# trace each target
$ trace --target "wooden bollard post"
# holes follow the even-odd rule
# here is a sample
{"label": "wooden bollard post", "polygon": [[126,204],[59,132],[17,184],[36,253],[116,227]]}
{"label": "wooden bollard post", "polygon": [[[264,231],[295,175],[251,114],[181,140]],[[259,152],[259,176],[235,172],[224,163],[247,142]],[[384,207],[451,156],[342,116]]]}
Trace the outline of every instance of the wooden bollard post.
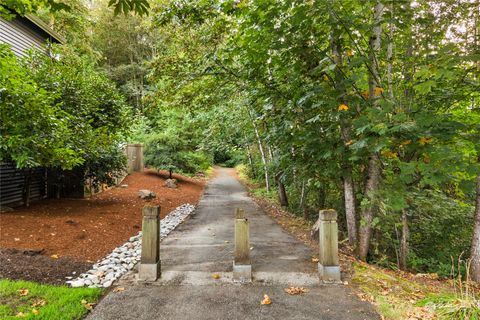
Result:
{"label": "wooden bollard post", "polygon": [[337,282],[341,281],[338,254],[338,236],[337,213],[335,210],[330,209],[326,210],[321,210],[319,213],[319,218],[320,222],[319,227],[319,258],[318,269],[320,280],[326,282]]}
{"label": "wooden bollard post", "polygon": [[160,206],[145,206],[143,209],[142,236],[142,240],[141,259],[139,269],[138,279],[141,281],[155,281],[160,277],[161,273],[160,250]]}
{"label": "wooden bollard post", "polygon": [[251,282],[252,277],[251,272],[250,250],[249,231],[249,221],[245,216],[245,212],[240,209],[236,209],[235,216],[235,247],[233,267],[233,280],[236,282]]}

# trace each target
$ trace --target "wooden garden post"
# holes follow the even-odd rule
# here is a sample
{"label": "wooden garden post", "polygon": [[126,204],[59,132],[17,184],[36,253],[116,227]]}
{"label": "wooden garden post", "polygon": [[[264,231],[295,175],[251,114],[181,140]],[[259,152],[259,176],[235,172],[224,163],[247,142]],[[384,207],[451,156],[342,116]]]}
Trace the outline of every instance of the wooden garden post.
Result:
{"label": "wooden garden post", "polygon": [[142,236],[142,240],[141,259],[139,269],[138,279],[141,281],[156,281],[161,275],[160,250],[160,206],[150,206],[146,205],[143,209]]}
{"label": "wooden garden post", "polygon": [[235,221],[234,225],[235,229],[235,246],[233,268],[233,280],[236,282],[251,282],[251,265],[250,256],[249,227],[249,221],[245,216],[245,212],[240,209],[236,209],[235,216]]}
{"label": "wooden garden post", "polygon": [[319,215],[320,224],[319,225],[319,258],[318,269],[320,280],[324,282],[337,282],[341,281],[338,254],[338,236],[337,213],[335,210],[329,209],[327,210],[320,210]]}

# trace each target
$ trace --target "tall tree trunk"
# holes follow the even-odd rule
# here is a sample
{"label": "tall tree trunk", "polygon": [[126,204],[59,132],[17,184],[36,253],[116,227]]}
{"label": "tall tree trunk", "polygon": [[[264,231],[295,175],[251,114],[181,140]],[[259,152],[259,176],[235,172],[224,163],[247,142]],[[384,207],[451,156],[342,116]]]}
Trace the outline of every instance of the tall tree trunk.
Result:
{"label": "tall tree trunk", "polygon": [[400,242],[399,259],[399,264],[398,266],[400,270],[406,270],[407,266],[407,259],[409,248],[408,244],[409,234],[408,218],[407,211],[408,210],[404,209],[402,211],[402,233]]}
{"label": "tall tree trunk", "polygon": [[303,214],[303,219],[307,221],[309,217],[308,216],[308,212],[305,203],[306,193],[305,184],[305,180],[302,181],[301,190],[301,194],[300,198],[299,209]]}
{"label": "tall tree trunk", "polygon": [[[374,153],[370,155],[368,165],[368,173],[364,191],[364,196],[368,201],[367,205],[363,207],[360,213],[361,217],[361,221],[359,229],[359,247],[358,251],[360,260],[366,260],[369,250],[370,242],[372,231],[372,225],[374,209],[373,198],[378,189],[381,176],[381,163],[378,154]],[[382,29],[382,22],[384,7],[381,1],[377,0],[374,10],[374,22],[373,33],[370,39],[370,62],[369,85],[369,96],[374,106],[377,106],[379,97],[376,96],[376,88],[379,87],[379,66],[377,56],[380,50]]]}
{"label": "tall tree trunk", "polygon": [[370,156],[368,167],[368,174],[365,186],[364,196],[369,202],[361,209],[361,218],[362,220],[359,227],[359,247],[358,252],[360,260],[365,260],[368,254],[372,229],[372,225],[374,209],[374,195],[378,189],[381,173],[381,166],[379,157],[375,154]]}
{"label": "tall tree trunk", "polygon": [[267,192],[271,191],[270,190],[270,186],[268,169],[268,165],[265,152],[263,146],[260,136],[257,124],[256,123],[250,110],[248,108],[248,113],[252,122],[259,149],[261,155],[262,163],[264,168],[265,184]]}
{"label": "tall tree trunk", "polygon": [[[345,210],[349,244],[354,247],[357,245],[357,237],[356,208],[354,186],[354,182],[352,176],[352,167],[348,159],[348,150],[346,150],[342,160],[342,174],[344,198],[344,204]],[[345,102],[343,96],[346,92],[343,82],[344,81],[342,72],[340,69],[343,65],[342,50],[343,50],[338,29],[334,29],[332,36],[332,40],[331,44],[333,59],[336,65],[335,72],[335,81],[337,90],[342,97],[339,102],[343,103]],[[345,146],[347,146],[350,140],[351,122],[342,117],[340,121],[340,136]]]}
{"label": "tall tree trunk", "polygon": [[[480,173],[476,180],[476,196],[475,217],[474,230],[471,247],[470,260],[471,258],[470,267],[470,273],[472,280],[480,282]],[[479,154],[478,162],[480,163],[480,156]]]}
{"label": "tall tree trunk", "polygon": [[275,175],[275,180],[277,184],[278,188],[278,190],[279,200],[282,207],[288,207],[288,199],[284,184],[282,180],[283,174],[284,174],[282,170]]}
{"label": "tall tree trunk", "polygon": [[353,179],[351,175],[351,167],[349,167],[344,169],[343,185],[344,193],[344,201],[346,217],[349,244],[354,247],[357,245],[357,230],[356,213],[355,198],[354,183]]}
{"label": "tall tree trunk", "polygon": [[169,169],[169,179],[172,179],[173,175],[173,170],[171,169]]}
{"label": "tall tree trunk", "polygon": [[253,162],[253,158],[251,153],[250,146],[247,144],[246,146],[248,159],[249,165],[253,176],[255,177],[256,175],[255,168]]}

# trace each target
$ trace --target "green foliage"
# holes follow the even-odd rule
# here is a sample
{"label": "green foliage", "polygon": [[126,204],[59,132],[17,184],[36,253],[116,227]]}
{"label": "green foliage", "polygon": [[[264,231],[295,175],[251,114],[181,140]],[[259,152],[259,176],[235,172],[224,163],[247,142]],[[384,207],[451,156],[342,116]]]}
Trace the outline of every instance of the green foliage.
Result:
{"label": "green foliage", "polygon": [[[53,12],[62,11],[60,10],[69,11],[72,9],[67,0],[62,1],[52,0],[2,0],[0,7],[0,16],[9,19],[14,18],[16,14],[22,15],[36,13],[39,9],[43,9],[47,8]],[[147,0],[109,0],[108,5],[114,8],[115,15],[122,13],[126,15],[127,13],[133,12],[141,16],[148,15],[150,6]]]}
{"label": "green foliage", "polygon": [[[21,312],[25,315],[23,319],[42,319],[46,320],[55,319],[78,319],[89,312],[82,303],[82,299],[89,303],[96,303],[102,294],[102,289],[94,288],[69,288],[65,286],[59,286],[47,285],[24,281],[13,281],[2,279],[0,282],[0,299],[3,303],[0,307],[0,317],[3,319],[18,319],[17,314]],[[27,288],[28,294],[20,297],[19,290]],[[38,315],[32,312],[34,309],[38,311]],[[40,304],[35,307],[31,306],[36,303]],[[43,306],[41,301],[45,301]]]}
{"label": "green foliage", "polygon": [[181,137],[167,133],[162,133],[151,136],[146,142],[145,153],[145,165],[159,169],[167,170],[171,172],[176,172],[178,171],[192,174],[200,171],[205,172],[209,167],[211,163],[211,159],[204,153],[200,151],[190,149],[187,142],[181,139]]}
{"label": "green foliage", "polygon": [[[418,1],[414,3],[385,1],[380,48],[374,54],[369,44],[374,22],[372,11],[374,2],[351,1],[297,2],[268,1],[232,3],[165,1],[153,9],[157,30],[170,41],[159,41],[158,54],[153,60],[148,80],[155,87],[145,99],[152,119],[166,110],[176,110],[192,115],[203,138],[191,138],[196,145],[214,155],[215,161],[224,162],[237,158],[236,152],[243,152],[243,163],[253,180],[274,185],[273,177],[280,171],[290,199],[290,210],[299,214],[309,213],[312,220],[320,208],[333,207],[341,213],[339,221],[345,235],[346,223],[343,196],[343,179],[349,175],[353,179],[358,222],[368,224],[375,229],[370,259],[389,266],[396,266],[401,232],[401,211],[407,210],[411,250],[409,266],[420,271],[438,271],[444,274],[451,256],[468,251],[471,234],[472,205],[474,198],[473,180],[478,173],[478,99],[479,85],[476,67],[478,48],[474,46],[475,6],[469,1]],[[378,187],[367,193],[366,180],[372,155],[381,159]],[[357,213],[371,207],[374,213],[371,224]],[[373,68],[378,68],[377,87],[370,87]],[[154,131],[171,125],[163,121],[161,126],[152,121]],[[467,32],[458,31],[456,23],[465,25]],[[394,49],[389,58],[389,47]],[[432,239],[441,240],[435,245]]]}
{"label": "green foliage", "polygon": [[68,169],[80,166],[85,173],[85,178],[91,178],[94,185],[102,183],[112,184],[115,176],[119,175],[125,166],[125,157],[122,153],[120,143],[127,132],[129,120],[129,109],[113,84],[105,75],[97,71],[93,62],[84,56],[79,56],[66,48],[51,52],[59,58],[53,59],[41,53],[34,53],[25,61],[17,61],[8,46],[0,46],[0,67],[1,71],[0,82],[1,91],[0,97],[2,132],[0,155],[2,160],[15,162],[18,168],[30,168],[41,167]]}
{"label": "green foliage", "polygon": [[58,100],[59,94],[44,89],[34,79],[34,73],[19,63],[8,46],[0,44],[0,86],[1,128],[2,134],[1,138],[0,159],[4,161],[13,160],[19,168],[32,168],[40,166],[53,167],[60,167],[64,169],[70,169],[84,161],[74,146],[74,134],[69,129],[70,115],[63,110]]}

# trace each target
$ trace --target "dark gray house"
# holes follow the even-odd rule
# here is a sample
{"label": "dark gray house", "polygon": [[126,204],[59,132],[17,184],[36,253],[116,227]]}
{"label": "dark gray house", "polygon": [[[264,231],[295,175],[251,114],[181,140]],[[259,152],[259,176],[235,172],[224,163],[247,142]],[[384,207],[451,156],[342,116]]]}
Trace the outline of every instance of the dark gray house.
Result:
{"label": "dark gray house", "polygon": [[[62,38],[37,17],[30,15],[23,17],[18,16],[11,20],[6,20],[0,17],[0,43],[8,43],[17,57],[24,57],[31,48],[37,49],[46,53],[48,49],[48,43],[63,43]],[[24,201],[26,177],[23,170],[18,170],[13,163],[0,163],[0,206],[14,206],[21,205]],[[31,200],[38,200],[47,197],[47,173],[45,168],[35,168],[31,177],[31,188],[29,198]]]}

